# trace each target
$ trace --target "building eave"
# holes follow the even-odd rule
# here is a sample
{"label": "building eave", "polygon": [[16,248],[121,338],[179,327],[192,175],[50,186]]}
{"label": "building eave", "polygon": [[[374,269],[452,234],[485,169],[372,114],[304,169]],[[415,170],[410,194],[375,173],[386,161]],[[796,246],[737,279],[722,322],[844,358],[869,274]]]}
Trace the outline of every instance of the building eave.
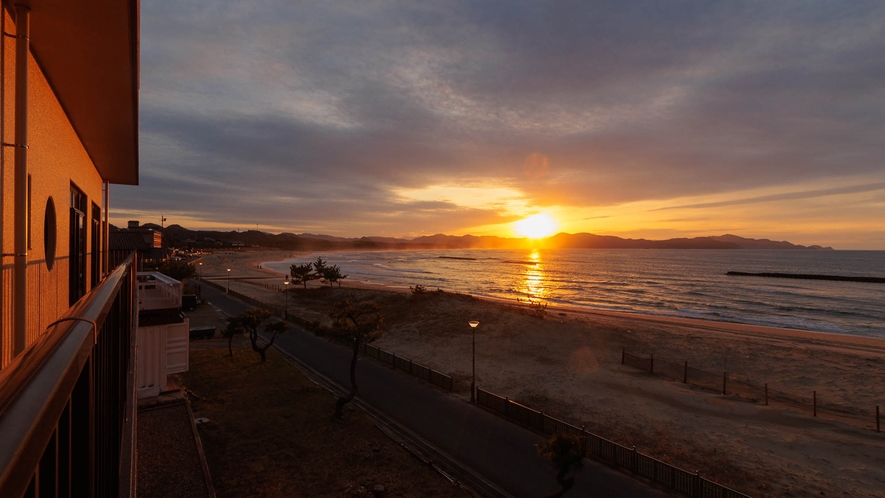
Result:
{"label": "building eave", "polygon": [[20,2],[31,8],[30,41],[32,54],[42,70],[103,180],[116,184],[137,185],[138,181],[139,30],[140,0],[107,1],[95,0],[29,0]]}

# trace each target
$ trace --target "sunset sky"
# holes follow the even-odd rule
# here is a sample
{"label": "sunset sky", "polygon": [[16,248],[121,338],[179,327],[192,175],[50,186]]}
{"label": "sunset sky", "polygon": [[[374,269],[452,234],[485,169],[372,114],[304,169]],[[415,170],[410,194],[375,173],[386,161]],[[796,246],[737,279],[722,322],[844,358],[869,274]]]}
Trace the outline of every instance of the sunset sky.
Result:
{"label": "sunset sky", "polygon": [[659,239],[729,233],[847,249],[885,249],[885,3],[880,1],[788,2],[602,2],[540,1],[460,2],[342,1],[327,2],[194,0],[141,2],[140,187],[112,186],[112,223],[123,226],[128,219],[159,223],[160,216],[186,227],[408,237],[438,233],[516,236],[516,221],[540,213],[556,221],[556,230]]}

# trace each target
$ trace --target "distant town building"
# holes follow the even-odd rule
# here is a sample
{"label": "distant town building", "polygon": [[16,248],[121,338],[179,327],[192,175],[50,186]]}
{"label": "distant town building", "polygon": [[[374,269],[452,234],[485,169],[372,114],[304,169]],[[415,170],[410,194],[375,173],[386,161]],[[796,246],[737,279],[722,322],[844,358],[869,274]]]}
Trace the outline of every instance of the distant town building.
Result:
{"label": "distant town building", "polygon": [[126,229],[119,229],[115,227],[111,227],[109,235],[109,248],[111,264],[124,261],[131,253],[136,252],[138,256],[139,270],[143,269],[145,262],[149,265],[159,262],[163,259],[162,234],[158,231],[151,228],[140,226],[139,221],[129,221]]}

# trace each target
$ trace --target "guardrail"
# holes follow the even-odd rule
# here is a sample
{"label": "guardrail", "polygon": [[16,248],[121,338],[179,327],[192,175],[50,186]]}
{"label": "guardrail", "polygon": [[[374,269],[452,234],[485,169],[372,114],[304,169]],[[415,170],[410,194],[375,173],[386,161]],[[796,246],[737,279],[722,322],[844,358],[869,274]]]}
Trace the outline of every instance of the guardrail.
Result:
{"label": "guardrail", "polygon": [[627,447],[588,432],[582,427],[578,427],[550,416],[509,399],[481,389],[477,386],[476,404],[505,417],[544,434],[565,434],[580,437],[584,442],[585,455],[608,463],[650,480],[667,488],[694,498],[750,498],[749,496],[704,478],[696,472],[692,473],[638,452],[635,447]]}
{"label": "guardrail", "polygon": [[50,326],[50,330],[15,359],[0,374],[0,497],[37,496],[135,496],[136,363],[134,333],[137,326],[136,287],[134,257],[130,257],[63,317]]}

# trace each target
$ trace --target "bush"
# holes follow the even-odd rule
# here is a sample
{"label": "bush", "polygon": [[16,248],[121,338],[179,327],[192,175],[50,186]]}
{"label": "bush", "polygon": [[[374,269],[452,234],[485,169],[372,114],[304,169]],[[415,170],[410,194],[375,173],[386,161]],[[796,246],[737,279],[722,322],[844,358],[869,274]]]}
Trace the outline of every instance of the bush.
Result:
{"label": "bush", "polygon": [[[548,303],[543,303],[539,300],[535,300],[530,297],[524,302],[527,304],[527,309],[529,314],[538,318],[542,318],[546,315]],[[524,303],[520,298],[516,298],[519,303]]]}

